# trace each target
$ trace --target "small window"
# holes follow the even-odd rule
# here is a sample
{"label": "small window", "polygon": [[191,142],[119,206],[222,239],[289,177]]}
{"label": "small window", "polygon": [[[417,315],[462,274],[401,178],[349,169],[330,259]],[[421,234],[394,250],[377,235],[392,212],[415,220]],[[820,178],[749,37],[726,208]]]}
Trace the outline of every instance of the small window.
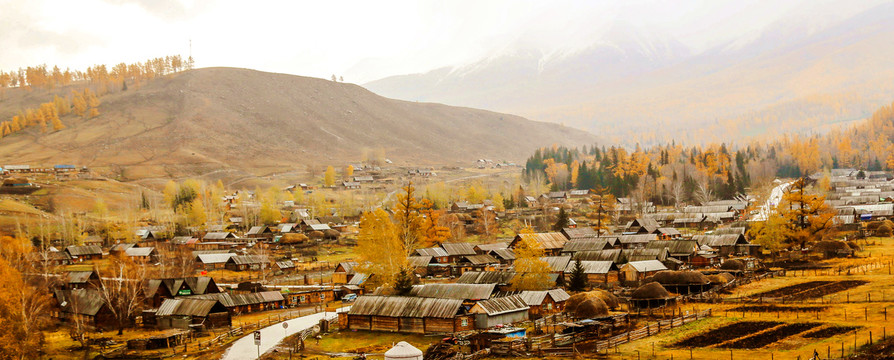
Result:
{"label": "small window", "polygon": [[325,297],[325,293],[320,293],[319,296],[320,300],[325,300],[326,296]]}
{"label": "small window", "polygon": [[301,295],[300,298],[300,302],[303,303],[305,302],[305,295]]}
{"label": "small window", "polygon": [[465,327],[468,326],[468,319],[466,318],[462,318],[461,321],[461,326]]}
{"label": "small window", "polygon": [[552,303],[548,303],[547,306],[548,310],[553,310],[553,305]]}

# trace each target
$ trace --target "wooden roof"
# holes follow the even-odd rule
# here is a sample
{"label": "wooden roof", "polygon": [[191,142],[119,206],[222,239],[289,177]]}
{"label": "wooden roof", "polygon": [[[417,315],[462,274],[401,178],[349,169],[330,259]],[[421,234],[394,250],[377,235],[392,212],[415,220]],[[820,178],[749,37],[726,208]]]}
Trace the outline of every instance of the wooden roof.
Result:
{"label": "wooden roof", "polygon": [[389,296],[362,296],[357,298],[348,313],[350,315],[378,316],[393,317],[426,318],[453,318],[461,312],[463,301],[455,299]]}

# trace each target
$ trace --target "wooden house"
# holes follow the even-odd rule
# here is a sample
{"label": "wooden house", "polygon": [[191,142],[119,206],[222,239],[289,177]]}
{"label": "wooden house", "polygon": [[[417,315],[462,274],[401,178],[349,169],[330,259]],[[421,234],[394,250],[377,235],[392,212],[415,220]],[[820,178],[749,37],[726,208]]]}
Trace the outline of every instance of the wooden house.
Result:
{"label": "wooden house", "polygon": [[451,334],[462,331],[475,330],[474,316],[466,313],[462,300],[454,299],[389,296],[362,296],[357,299],[348,312],[339,314],[340,328],[347,330],[363,330],[428,334]]}
{"label": "wooden house", "polygon": [[156,263],[159,261],[159,257],[158,252],[155,247],[132,247],[125,250],[125,255],[131,259],[137,262],[148,263]]}
{"label": "wooden house", "polygon": [[508,242],[495,242],[497,243],[478,244],[473,247],[474,251],[478,254],[488,254],[492,250],[508,249]]}
{"label": "wooden house", "polygon": [[460,261],[463,257],[473,256],[477,254],[474,248],[474,245],[467,243],[444,243],[440,245],[444,249],[448,256],[448,261],[451,263],[456,263]]}
{"label": "wooden house", "polygon": [[332,301],[335,301],[335,293],[333,289],[328,287],[320,287],[318,288],[301,288],[297,289],[289,288],[283,289],[282,294],[285,300],[285,305],[292,306],[301,306],[311,304],[325,304]]}
{"label": "wooden house", "polygon": [[195,258],[196,269],[209,270],[207,271],[224,269],[227,263],[231,257],[236,256],[236,254],[227,252],[225,253],[213,253],[197,254]]}
{"label": "wooden house", "polygon": [[529,307],[519,295],[510,295],[512,296],[498,297],[477,302],[469,311],[475,318],[475,327],[479,329],[486,329],[500,325],[506,325],[526,321],[529,317],[528,313]]}
{"label": "wooden house", "polygon": [[434,247],[432,248],[416,249],[415,254],[418,256],[429,256],[433,258],[437,263],[442,264],[446,264],[450,262],[450,258],[447,252],[443,248],[439,247]]}
{"label": "wooden house", "polygon": [[346,284],[350,282],[354,276],[355,272],[354,268],[359,264],[354,261],[348,261],[346,262],[342,262],[338,264],[333,273],[332,278],[334,284]]}
{"label": "wooden house", "polygon": [[237,238],[237,236],[231,232],[207,232],[202,238],[203,241],[221,241],[232,240]]}
{"label": "wooden house", "polygon": [[102,296],[98,290],[90,289],[73,289],[71,290],[58,290],[54,291],[54,297],[56,301],[56,307],[53,311],[53,316],[64,322],[71,323],[76,319],[80,319],[87,326],[94,329],[101,329],[110,330],[117,327],[117,320],[114,314],[104,301]]}
{"label": "wooden house", "polygon": [[[588,286],[594,286],[598,285],[605,286],[612,286],[619,283],[619,269],[615,263],[611,261],[582,261],[580,262],[587,279]],[[564,270],[564,274],[567,284],[570,279],[571,275],[577,265],[577,261],[570,261]]]}
{"label": "wooden house", "polygon": [[215,328],[228,327],[232,325],[231,314],[225,306],[218,300],[206,299],[178,298],[176,299],[164,299],[155,313],[155,323],[157,328],[162,329],[178,328],[185,330],[190,330],[192,325],[201,325],[205,328]]}
{"label": "wooden house", "polygon": [[99,289],[101,286],[101,280],[97,272],[93,270],[88,271],[69,271],[64,278],[65,284],[63,288],[67,290],[76,289]]}
{"label": "wooden house", "polygon": [[561,312],[564,308],[566,302],[570,296],[564,289],[554,289],[553,290],[533,291],[521,291],[518,294],[529,308],[528,316],[531,320],[538,319],[556,313]]}
{"label": "wooden house", "polygon": [[151,279],[146,281],[143,286],[143,293],[146,299],[147,306],[154,308],[160,306],[163,299],[167,299],[184,296],[218,293],[221,291],[211,277],[187,277],[185,278]]}
{"label": "wooden house", "polygon": [[270,266],[271,263],[269,258],[264,255],[238,255],[229,258],[224,267],[228,270],[236,271],[257,270],[261,270]]}
{"label": "wooden house", "polygon": [[733,255],[740,255],[755,256],[759,255],[760,249],[760,245],[753,245],[747,240],[743,234],[726,234],[722,235],[696,235],[691,239],[696,241],[701,246],[707,246],[715,250],[717,254],[723,257]]}
{"label": "wooden house", "polygon": [[670,257],[674,258],[682,262],[687,263],[690,261],[691,257],[697,253],[699,249],[698,243],[694,240],[686,240],[678,239],[676,240],[659,240],[648,243],[645,248],[648,249],[667,249]]}
{"label": "wooden house", "polygon": [[254,226],[246,233],[246,237],[254,239],[264,239],[269,240],[273,238],[274,234],[271,228],[265,225],[259,226]]}
{"label": "wooden house", "polygon": [[460,274],[466,271],[480,271],[495,270],[498,265],[500,265],[500,261],[488,254],[480,255],[474,255],[463,256],[460,260],[456,262],[457,267],[459,268]]}
{"label": "wooden house", "polygon": [[491,250],[487,253],[496,259],[503,265],[512,265],[516,258],[516,256],[513,250],[508,248],[506,249],[497,249]]}
{"label": "wooden house", "polygon": [[285,305],[285,299],[280,291],[262,291],[260,292],[244,293],[240,294],[232,293],[218,293],[190,296],[191,299],[204,299],[219,300],[232,314],[241,314],[262,311],[277,309],[282,309]]}
{"label": "wooden house", "polygon": [[103,258],[103,254],[102,250],[99,246],[95,245],[85,245],[81,246],[69,246],[64,250],[68,253],[72,260],[72,262],[79,262],[89,260],[98,260]]}
{"label": "wooden house", "polygon": [[647,260],[643,261],[632,261],[625,264],[620,267],[620,271],[623,275],[624,280],[630,283],[639,283],[646,278],[653,275],[658,272],[668,270],[666,266],[661,262],[657,260]]}

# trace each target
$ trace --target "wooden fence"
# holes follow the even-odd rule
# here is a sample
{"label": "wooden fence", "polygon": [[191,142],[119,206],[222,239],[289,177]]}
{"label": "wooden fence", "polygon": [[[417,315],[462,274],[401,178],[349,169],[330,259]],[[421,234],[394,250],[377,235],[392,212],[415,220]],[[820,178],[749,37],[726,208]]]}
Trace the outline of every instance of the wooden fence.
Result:
{"label": "wooden fence", "polygon": [[[551,334],[529,337],[524,340],[517,340],[498,342],[494,342],[491,347],[491,353],[499,355],[509,355],[527,353],[535,353],[541,356],[573,356],[576,352],[574,348],[575,343],[597,339],[601,337],[600,330],[580,333],[564,334]],[[596,341],[594,352],[606,351],[618,345],[648,337],[683,325],[697,320],[712,316],[712,308],[702,311],[648,324],[646,326],[601,340]]]}

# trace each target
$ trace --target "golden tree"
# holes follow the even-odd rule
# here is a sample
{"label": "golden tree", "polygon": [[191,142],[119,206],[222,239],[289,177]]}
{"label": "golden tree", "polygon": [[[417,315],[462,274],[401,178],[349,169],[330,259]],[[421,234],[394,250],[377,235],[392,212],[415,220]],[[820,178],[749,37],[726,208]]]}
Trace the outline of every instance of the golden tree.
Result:
{"label": "golden tree", "polygon": [[328,166],[324,174],[324,186],[329,187],[330,187],[334,186],[335,182],[335,170],[332,166]]}
{"label": "golden tree", "polygon": [[531,234],[532,230],[526,227],[520,234],[520,239],[513,249],[516,256],[514,266],[516,273],[511,282],[511,289],[515,291],[536,291],[548,289],[550,284],[549,275],[551,270],[549,264],[541,258],[544,256],[544,250]]}
{"label": "golden tree", "polygon": [[359,271],[369,275],[375,275],[377,278],[376,282],[385,285],[392,284],[399,271],[407,265],[407,251],[398,235],[399,231],[387,212],[379,208],[373,211],[364,213],[361,217],[360,228],[357,241],[356,252],[359,256]]}
{"label": "golden tree", "polygon": [[132,321],[142,306],[143,296],[143,283],[149,276],[146,266],[136,263],[125,255],[118,255],[111,258],[107,271],[101,274],[101,285],[99,289],[101,299],[110,309],[116,320],[118,335],[122,335],[124,328],[132,324]]}
{"label": "golden tree", "polygon": [[785,243],[789,245],[798,245],[803,248],[806,243],[810,241],[820,240],[827,230],[831,227],[835,212],[825,202],[824,196],[808,193],[807,178],[800,178],[789,187],[789,191],[784,194],[782,201],[777,207],[777,211],[786,223]]}
{"label": "golden tree", "polygon": [[397,201],[393,210],[395,223],[398,237],[402,245],[406,252],[404,256],[410,255],[424,239],[423,229],[424,219],[420,211],[422,206],[415,196],[415,189],[410,181],[406,186],[402,187],[402,191],[397,194]]}

